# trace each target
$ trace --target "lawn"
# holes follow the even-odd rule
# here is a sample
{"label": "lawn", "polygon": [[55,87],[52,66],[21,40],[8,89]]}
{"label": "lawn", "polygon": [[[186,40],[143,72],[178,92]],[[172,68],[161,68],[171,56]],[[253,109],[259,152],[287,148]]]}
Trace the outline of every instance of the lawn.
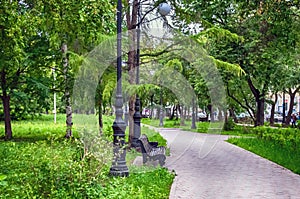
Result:
{"label": "lawn", "polygon": [[[131,164],[132,160],[139,154],[134,151],[128,151],[126,158],[130,174],[128,178],[114,177],[109,176],[109,171],[112,160],[112,151],[111,142],[99,136],[95,126],[95,118],[89,119],[90,116],[74,116],[74,138],[67,140],[64,138],[65,132],[65,115],[58,115],[57,124],[53,124],[53,116],[49,115],[44,115],[31,120],[12,122],[14,140],[10,141],[0,140],[0,156],[1,160],[0,169],[0,198],[107,198],[168,198],[171,185],[173,181],[174,175],[164,168],[138,167]],[[112,133],[111,126],[113,119],[108,117],[105,120],[104,134],[108,134]],[[142,132],[148,134],[151,139],[159,139],[163,140],[158,134],[148,129],[142,129]],[[4,136],[4,126],[0,125],[0,133]],[[82,121],[77,123],[78,119]]]}
{"label": "lawn", "polygon": [[294,172],[300,174],[300,130],[293,128],[280,128],[260,127],[256,127],[250,131],[257,136],[250,138],[231,138],[227,141],[252,152],[257,154],[278,164],[284,167],[289,169]]}
{"label": "lawn", "polygon": [[[252,127],[248,126],[238,125],[232,125],[232,128],[224,130],[224,123],[222,122],[196,122],[196,129],[191,129],[191,122],[190,120],[186,120],[184,126],[180,126],[180,120],[174,120],[164,119],[163,124],[163,128],[178,128],[182,130],[190,131],[194,132],[203,133],[217,134],[228,135],[249,136],[254,136],[250,131]],[[159,120],[157,119],[143,118],[141,123],[156,127],[160,127],[159,124]]]}

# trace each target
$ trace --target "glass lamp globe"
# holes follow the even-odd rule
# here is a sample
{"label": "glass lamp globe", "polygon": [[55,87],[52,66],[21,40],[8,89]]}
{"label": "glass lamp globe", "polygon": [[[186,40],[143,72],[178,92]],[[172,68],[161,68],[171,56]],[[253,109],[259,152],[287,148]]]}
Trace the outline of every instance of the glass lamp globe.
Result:
{"label": "glass lamp globe", "polygon": [[160,10],[158,10],[161,15],[164,16],[168,15],[169,14],[171,10],[171,6],[169,4],[165,3],[161,3],[160,5],[159,3],[159,8],[158,9]]}

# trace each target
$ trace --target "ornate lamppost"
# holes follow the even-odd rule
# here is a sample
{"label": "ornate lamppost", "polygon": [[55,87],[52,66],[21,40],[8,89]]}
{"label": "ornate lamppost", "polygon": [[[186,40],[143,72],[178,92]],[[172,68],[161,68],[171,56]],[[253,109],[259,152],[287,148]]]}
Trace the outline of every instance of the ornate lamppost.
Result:
{"label": "ornate lamppost", "polygon": [[116,117],[112,127],[113,129],[113,138],[114,136],[113,145],[114,145],[113,150],[114,156],[111,168],[110,169],[110,174],[113,176],[119,176],[123,177],[129,175],[129,171],[126,162],[125,136],[126,125],[122,118],[123,114],[123,110],[122,107],[123,103],[122,90],[122,55],[121,57],[122,51],[122,29],[121,25],[122,21],[122,1],[118,0],[117,7],[117,87],[116,92],[115,111]]}
{"label": "ornate lamppost", "polygon": [[[132,147],[139,147],[138,142],[137,142],[141,134],[141,128],[140,124],[141,119],[140,108],[140,99],[137,93],[136,95],[135,108],[135,112],[133,116],[134,122],[134,134],[132,142]],[[138,7],[138,14],[137,33],[137,42],[136,61],[136,83],[138,86],[139,82],[139,76],[140,56],[140,24],[142,23],[140,15],[141,5],[140,1],[139,0]],[[166,3],[161,3],[159,6],[158,10],[161,15],[164,16],[168,15],[170,13],[171,9],[170,5]]]}

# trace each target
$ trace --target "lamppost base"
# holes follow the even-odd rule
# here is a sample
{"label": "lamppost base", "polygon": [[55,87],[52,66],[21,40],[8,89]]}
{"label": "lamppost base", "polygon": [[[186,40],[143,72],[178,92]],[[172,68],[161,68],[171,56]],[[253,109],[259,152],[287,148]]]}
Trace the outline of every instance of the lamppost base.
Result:
{"label": "lamppost base", "polygon": [[140,147],[140,143],[139,145],[138,140],[137,138],[133,138],[132,140],[131,147],[136,148]]}
{"label": "lamppost base", "polygon": [[109,174],[114,177],[128,177],[129,175],[129,171],[126,165],[124,166],[119,166],[111,167],[110,170]]}

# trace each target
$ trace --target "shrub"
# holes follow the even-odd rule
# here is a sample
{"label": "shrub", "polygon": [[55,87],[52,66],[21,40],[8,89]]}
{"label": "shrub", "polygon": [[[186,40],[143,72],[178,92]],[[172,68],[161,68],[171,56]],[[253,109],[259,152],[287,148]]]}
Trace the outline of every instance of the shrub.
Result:
{"label": "shrub", "polygon": [[235,126],[235,122],[234,121],[230,116],[227,121],[224,123],[223,130],[227,131],[232,130],[233,130]]}
{"label": "shrub", "polygon": [[270,140],[274,141],[280,145],[283,146],[290,147],[291,149],[295,149],[298,147],[300,147],[300,134],[298,129],[292,128],[278,128],[260,127],[256,127],[251,130],[251,131],[259,137],[257,138],[260,138],[266,140]]}

